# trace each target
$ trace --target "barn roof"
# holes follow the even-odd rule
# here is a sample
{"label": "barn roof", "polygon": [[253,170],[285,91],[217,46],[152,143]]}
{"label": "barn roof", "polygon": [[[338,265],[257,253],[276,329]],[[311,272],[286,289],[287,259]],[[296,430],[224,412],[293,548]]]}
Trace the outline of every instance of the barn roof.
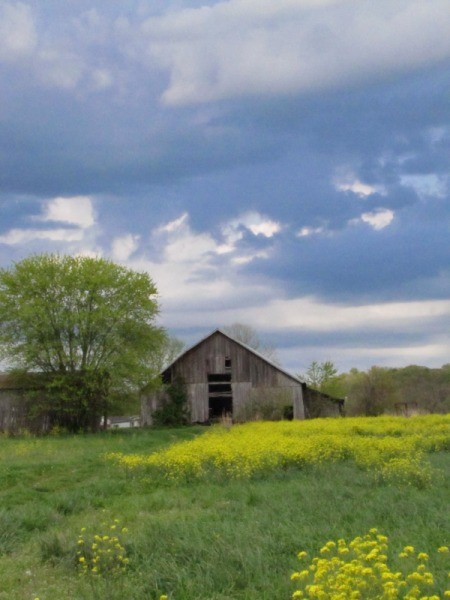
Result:
{"label": "barn roof", "polygon": [[253,348],[235,338],[219,328],[217,328],[202,338],[197,342],[184,351],[163,370],[163,374],[167,371],[176,363],[186,355],[202,344],[205,341],[218,333],[224,336],[245,349],[265,362],[275,369],[296,382],[301,385],[306,385],[299,378],[293,375],[263,355]]}

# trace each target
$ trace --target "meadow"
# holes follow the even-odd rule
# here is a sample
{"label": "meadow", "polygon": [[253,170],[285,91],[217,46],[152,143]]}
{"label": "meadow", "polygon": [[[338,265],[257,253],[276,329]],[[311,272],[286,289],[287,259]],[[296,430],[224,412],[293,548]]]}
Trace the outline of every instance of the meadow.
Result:
{"label": "meadow", "polygon": [[[292,423],[253,423],[242,426],[205,428],[155,429],[102,433],[98,435],[0,438],[0,600],[108,599],[158,600],[166,595],[170,600],[279,600],[303,597],[302,579],[311,578],[318,563],[322,572],[347,551],[355,552],[367,543],[386,561],[392,576],[406,568],[418,578],[431,571],[434,579],[427,593],[412,597],[443,598],[448,586],[450,527],[448,500],[450,496],[450,419],[446,416],[321,420]],[[427,568],[417,570],[418,555]],[[343,599],[352,597],[344,591]]]}

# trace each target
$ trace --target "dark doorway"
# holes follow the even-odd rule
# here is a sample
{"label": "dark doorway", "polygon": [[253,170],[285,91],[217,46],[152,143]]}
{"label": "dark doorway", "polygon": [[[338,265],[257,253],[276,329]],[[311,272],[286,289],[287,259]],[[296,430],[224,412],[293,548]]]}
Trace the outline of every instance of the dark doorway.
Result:
{"label": "dark doorway", "polygon": [[230,373],[225,373],[221,374],[208,374],[208,381],[209,413],[209,419],[217,419],[228,415],[228,416],[232,415],[232,394],[231,377]]}

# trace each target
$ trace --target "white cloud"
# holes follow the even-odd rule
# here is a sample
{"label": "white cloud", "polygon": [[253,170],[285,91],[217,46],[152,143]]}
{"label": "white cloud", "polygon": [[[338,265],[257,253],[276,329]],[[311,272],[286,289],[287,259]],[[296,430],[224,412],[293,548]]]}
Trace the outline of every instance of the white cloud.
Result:
{"label": "white cloud", "polygon": [[289,299],[276,299],[265,305],[239,311],[239,319],[245,322],[251,321],[254,325],[264,329],[268,323],[276,323],[280,329],[298,329],[304,331],[351,331],[363,329],[387,329],[408,330],[420,321],[450,316],[450,305],[448,301],[435,300],[358,305],[356,306],[325,303],[310,297]]}
{"label": "white cloud", "polygon": [[40,240],[45,240],[55,242],[73,242],[82,241],[84,234],[81,229],[68,229],[60,228],[58,229],[49,229],[45,230],[35,229],[13,229],[0,236],[0,243],[11,245],[26,244],[33,241]]}
{"label": "white cloud", "polygon": [[[215,310],[226,310],[227,306],[250,301],[256,293],[258,298],[266,298],[270,291],[266,286],[251,282],[248,277],[241,277],[239,267],[257,258],[266,258],[269,252],[262,250],[240,249],[239,242],[243,235],[235,235],[235,224],[230,229],[226,223],[222,228],[234,238],[225,242],[207,232],[196,232],[190,225],[188,213],[184,213],[180,217],[154,229],[150,235],[150,241],[159,249],[158,258],[147,253],[135,253],[128,261],[129,266],[138,270],[147,270],[154,279],[161,295],[164,318],[169,328],[183,319],[185,327],[198,319],[203,325],[210,322],[212,327],[217,316]],[[245,223],[250,226],[261,221],[254,216]],[[270,228],[264,228],[263,236],[271,234]],[[270,221],[266,216],[261,222]],[[241,223],[241,219],[232,220]]]}
{"label": "white cloud", "polygon": [[336,186],[340,191],[350,191],[361,197],[366,197],[377,192],[376,187],[366,184],[365,184],[358,180],[354,180],[353,182],[343,183],[337,183]]}
{"label": "white cloud", "polygon": [[374,230],[379,231],[390,225],[394,218],[396,214],[392,210],[384,208],[379,208],[372,212],[362,213],[360,217],[352,219],[347,223],[354,226],[361,223],[365,223],[371,226]]}
{"label": "white cloud", "polygon": [[297,236],[300,237],[308,237],[312,235],[316,235],[320,234],[324,232],[324,228],[322,227],[318,227],[314,228],[312,227],[304,226],[298,231]]}
{"label": "white cloud", "polygon": [[188,212],[184,212],[180,217],[165,224],[159,227],[158,231],[171,233],[182,228],[182,227],[186,225],[189,218]]}
{"label": "white cloud", "polygon": [[384,187],[379,185],[372,185],[365,183],[358,179],[351,169],[344,167],[337,168],[336,174],[333,180],[333,184],[337,190],[345,192],[349,191],[355,194],[361,198],[365,198],[376,193],[384,195],[386,191]]}
{"label": "white cloud", "polygon": [[199,103],[252,94],[278,94],[341,86],[359,80],[388,76],[394,73],[438,63],[450,56],[450,13],[447,0],[407,0],[400,2],[389,0],[337,0],[333,2],[319,2],[295,0],[229,0],[202,7],[173,10],[162,16],[148,18],[139,31],[130,32],[129,46],[134,46],[136,55],[150,67],[161,66],[169,71],[169,84],[163,95],[163,101],[169,104]]}
{"label": "white cloud", "polygon": [[260,251],[252,253],[235,257],[231,259],[233,263],[238,265],[242,265],[247,264],[258,258],[266,259],[270,256],[269,255],[267,251]]}
{"label": "white cloud", "polygon": [[376,230],[380,230],[385,228],[391,223],[394,218],[394,212],[389,209],[380,209],[374,212],[363,213],[361,216],[361,220],[366,223],[370,225]]}
{"label": "white cloud", "polygon": [[281,224],[255,211],[251,211],[243,214],[238,217],[227,222],[222,228],[222,232],[227,241],[227,243],[231,248],[238,241],[243,238],[243,230],[247,230],[256,236],[260,235],[267,238],[270,238],[281,231]]}
{"label": "white cloud", "polygon": [[127,261],[133,253],[137,250],[139,243],[140,236],[135,235],[131,234],[128,234],[114,239],[112,245],[112,256],[113,260],[122,261]]}
{"label": "white cloud", "polygon": [[2,2],[0,5],[0,61],[13,61],[19,58],[30,57],[36,46],[37,39],[33,16],[29,6],[21,2]]}
{"label": "white cloud", "polygon": [[94,211],[92,201],[88,196],[77,196],[73,197],[58,197],[47,202],[44,207],[44,214],[39,219],[45,221],[49,221],[69,223],[83,228],[87,228],[92,227],[95,223]]}

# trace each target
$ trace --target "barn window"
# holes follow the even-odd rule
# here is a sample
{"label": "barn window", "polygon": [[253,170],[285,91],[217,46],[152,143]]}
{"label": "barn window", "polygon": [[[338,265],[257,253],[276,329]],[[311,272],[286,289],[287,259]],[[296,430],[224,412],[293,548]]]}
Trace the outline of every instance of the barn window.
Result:
{"label": "barn window", "polygon": [[222,382],[230,382],[231,380],[231,373],[225,373],[211,374],[211,373],[207,375],[208,381],[209,383]]}
{"label": "barn window", "polygon": [[225,371],[231,371],[231,358],[228,356],[226,356],[225,359]]}

